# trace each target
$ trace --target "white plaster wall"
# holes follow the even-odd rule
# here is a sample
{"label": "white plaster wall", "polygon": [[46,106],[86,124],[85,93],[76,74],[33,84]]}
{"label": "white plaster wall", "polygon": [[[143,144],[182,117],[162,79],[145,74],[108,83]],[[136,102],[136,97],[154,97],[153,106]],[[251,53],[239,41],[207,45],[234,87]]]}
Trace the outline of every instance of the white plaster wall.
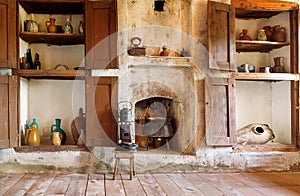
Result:
{"label": "white plaster wall", "polygon": [[271,83],[267,82],[258,82],[240,81],[236,81],[236,101],[237,109],[236,107],[237,126],[237,130],[251,123],[266,123],[271,126],[272,124],[272,90]]}
{"label": "white plaster wall", "polygon": [[288,81],[284,81],[280,82],[276,82],[272,83],[272,118],[273,116],[272,122],[272,126],[274,130],[275,136],[277,135],[277,136],[274,141],[279,142],[285,144],[291,144],[291,109],[290,82]]}
{"label": "white plaster wall", "polygon": [[236,101],[237,109],[236,107],[237,130],[249,124],[254,123],[263,123],[268,124],[273,131],[275,135],[274,143],[275,142],[286,144],[291,144],[291,114],[290,107],[291,109],[290,100],[290,84],[288,81],[278,82],[268,82],[246,81],[236,81]]}

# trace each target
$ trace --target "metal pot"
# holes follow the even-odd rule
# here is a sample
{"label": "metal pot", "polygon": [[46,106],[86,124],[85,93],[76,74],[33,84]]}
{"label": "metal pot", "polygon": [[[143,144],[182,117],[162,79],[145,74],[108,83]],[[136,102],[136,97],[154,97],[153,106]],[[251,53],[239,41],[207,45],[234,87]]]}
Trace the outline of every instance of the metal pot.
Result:
{"label": "metal pot", "polygon": [[[123,102],[119,102],[120,112],[119,116],[120,120],[120,122],[131,122],[133,121],[132,112],[132,104],[128,101],[121,101]],[[122,109],[121,107],[122,105]]]}

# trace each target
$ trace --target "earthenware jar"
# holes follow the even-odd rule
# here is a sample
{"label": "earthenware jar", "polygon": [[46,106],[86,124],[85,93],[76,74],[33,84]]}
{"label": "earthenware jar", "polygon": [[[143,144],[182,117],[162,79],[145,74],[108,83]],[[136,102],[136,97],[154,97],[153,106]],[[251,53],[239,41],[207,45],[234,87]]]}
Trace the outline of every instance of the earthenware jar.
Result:
{"label": "earthenware jar", "polygon": [[47,28],[48,33],[56,33],[57,32],[57,28],[55,24],[56,19],[54,18],[49,18],[49,21],[46,21],[45,24]]}
{"label": "earthenware jar", "polygon": [[60,134],[61,140],[61,144],[64,145],[66,140],[66,133],[60,128],[61,124],[61,119],[55,119],[55,124],[52,125],[50,130],[51,130],[50,138],[52,142],[53,133],[56,132],[58,132]]}
{"label": "earthenware jar", "polygon": [[250,36],[248,34],[248,30],[247,29],[243,29],[241,33],[239,35],[239,40],[252,40]]}
{"label": "earthenware jar", "polygon": [[265,32],[267,39],[267,41],[270,41],[272,37],[272,30],[271,26],[265,26],[262,28],[266,31]]}
{"label": "earthenware jar", "polygon": [[279,25],[275,25],[273,28],[272,39],[271,37],[272,41],[280,42],[284,42],[285,40],[285,36],[286,32],[284,27],[282,27]]}
{"label": "earthenware jar", "polygon": [[38,146],[40,143],[40,136],[39,132],[35,126],[35,124],[33,124],[32,123],[31,128],[27,129],[26,134],[26,144],[30,146]]}

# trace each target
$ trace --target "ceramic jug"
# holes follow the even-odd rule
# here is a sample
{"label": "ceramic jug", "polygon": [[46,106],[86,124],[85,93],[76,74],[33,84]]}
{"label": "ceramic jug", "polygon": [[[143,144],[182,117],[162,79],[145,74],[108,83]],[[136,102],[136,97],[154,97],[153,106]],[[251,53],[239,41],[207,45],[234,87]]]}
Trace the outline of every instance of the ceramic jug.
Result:
{"label": "ceramic jug", "polygon": [[52,139],[51,140],[53,145],[58,146],[62,145],[61,144],[61,136],[60,132],[52,132]]}
{"label": "ceramic jug", "polygon": [[257,36],[257,40],[262,41],[267,41],[267,37],[264,29],[260,29],[259,31],[258,29]]}
{"label": "ceramic jug", "polygon": [[241,33],[239,35],[239,40],[252,40],[250,36],[248,34],[248,30],[247,29],[243,29]]}
{"label": "ceramic jug", "polygon": [[47,28],[47,32],[50,33],[56,33],[57,32],[57,28],[55,24],[56,19],[54,18],[49,18],[49,21],[46,21],[45,24]]}
{"label": "ceramic jug", "polygon": [[38,146],[40,143],[40,136],[39,132],[36,128],[34,124],[33,125],[32,123],[31,128],[27,129],[26,134],[26,144],[30,146]]}
{"label": "ceramic jug", "polygon": [[274,58],[274,62],[275,64],[273,68],[272,66],[272,72],[277,73],[283,73],[285,72],[284,65],[284,57],[276,57]]}
{"label": "ceramic jug", "polygon": [[266,31],[265,32],[267,39],[267,41],[271,41],[272,35],[272,30],[271,26],[265,26],[262,28]]}
{"label": "ceramic jug", "polygon": [[61,119],[55,119],[55,124],[52,125],[50,130],[51,130],[50,138],[52,142],[53,132],[59,132],[61,139],[61,144],[64,145],[66,140],[66,133],[60,128],[61,124]]}
{"label": "ceramic jug", "polygon": [[280,26],[281,25],[276,25],[273,27],[272,40],[273,41],[280,42],[284,42],[285,40],[286,35],[285,35],[286,33],[285,28]]}

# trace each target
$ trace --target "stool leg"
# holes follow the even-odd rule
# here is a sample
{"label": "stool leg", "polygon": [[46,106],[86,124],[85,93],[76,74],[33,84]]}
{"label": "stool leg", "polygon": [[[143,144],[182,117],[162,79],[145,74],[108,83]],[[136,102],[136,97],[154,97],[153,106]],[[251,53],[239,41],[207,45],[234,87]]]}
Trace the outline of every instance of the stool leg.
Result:
{"label": "stool leg", "polygon": [[170,149],[169,144],[169,139],[167,138],[165,138],[166,143],[167,147],[167,151],[168,150]]}
{"label": "stool leg", "polygon": [[114,171],[113,178],[113,180],[115,180],[118,168],[119,162],[119,158],[116,158]]}
{"label": "stool leg", "polygon": [[130,158],[130,180],[132,180],[133,176],[133,172],[134,174],[133,170],[134,172],[134,165],[133,167],[134,161],[133,163],[133,158]]}

